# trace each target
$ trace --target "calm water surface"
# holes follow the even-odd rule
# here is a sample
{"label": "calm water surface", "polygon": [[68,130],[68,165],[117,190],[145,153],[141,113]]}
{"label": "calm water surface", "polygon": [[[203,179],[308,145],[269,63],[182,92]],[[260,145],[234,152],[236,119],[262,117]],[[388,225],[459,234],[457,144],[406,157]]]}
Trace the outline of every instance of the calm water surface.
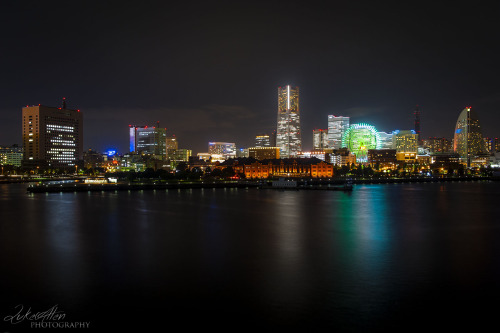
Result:
{"label": "calm water surface", "polygon": [[28,320],[15,324],[3,320],[5,316],[14,314],[16,305],[21,304],[35,312],[44,311],[55,305],[66,314],[65,321],[87,321],[93,329],[152,331],[156,329],[182,331],[201,328],[234,331],[258,329],[357,332],[463,328],[468,327],[480,330],[497,321],[500,296],[500,182],[457,182],[453,183],[357,185],[352,193],[332,191],[290,191],[226,189],[78,193],[26,194],[26,185],[0,185],[0,303],[1,331],[17,332],[30,327]]}

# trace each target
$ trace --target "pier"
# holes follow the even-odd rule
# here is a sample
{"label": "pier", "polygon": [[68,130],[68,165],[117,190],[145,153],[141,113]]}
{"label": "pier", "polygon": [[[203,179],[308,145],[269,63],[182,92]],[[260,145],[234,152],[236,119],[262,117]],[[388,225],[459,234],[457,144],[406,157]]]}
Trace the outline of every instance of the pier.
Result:
{"label": "pier", "polygon": [[128,191],[151,190],[186,189],[204,189],[227,188],[248,188],[288,190],[330,190],[351,191],[355,185],[368,184],[393,184],[416,183],[483,181],[495,181],[499,178],[489,177],[429,177],[423,178],[417,177],[409,178],[385,178],[351,179],[350,182],[353,186],[346,186],[346,179],[333,179],[291,180],[294,186],[273,186],[273,182],[269,180],[255,180],[219,181],[207,182],[199,181],[185,182],[181,181],[177,182],[124,182],[97,184],[93,184],[85,183],[80,180],[66,180],[59,182],[40,182],[28,185],[27,191],[31,193],[77,192],[100,191]]}
{"label": "pier", "polygon": [[243,188],[256,187],[259,185],[255,183],[245,183],[226,181],[228,182],[190,182],[168,183],[120,183],[98,184],[73,183],[55,184],[32,184],[27,187],[27,191],[31,193],[76,192],[101,191],[129,191],[152,190],[185,189],[200,189],[223,188]]}

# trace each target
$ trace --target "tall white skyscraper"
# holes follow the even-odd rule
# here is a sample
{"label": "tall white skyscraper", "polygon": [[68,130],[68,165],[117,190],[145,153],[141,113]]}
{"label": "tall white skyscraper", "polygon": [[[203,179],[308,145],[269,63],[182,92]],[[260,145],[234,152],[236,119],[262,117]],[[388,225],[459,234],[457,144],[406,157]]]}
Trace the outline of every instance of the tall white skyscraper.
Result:
{"label": "tall white skyscraper", "polygon": [[329,148],[336,149],[340,149],[342,144],[342,137],[345,132],[349,127],[349,117],[329,115],[328,118],[328,144]]}
{"label": "tall white skyscraper", "polygon": [[288,85],[287,86],[278,88],[278,114],[277,125],[276,144],[280,149],[280,154],[282,158],[287,158],[296,156],[302,150],[301,139],[300,121],[299,102],[299,88]]}
{"label": "tall white skyscraper", "polygon": [[380,142],[381,140],[381,145],[380,149],[395,149],[393,143],[393,133],[379,132]]}

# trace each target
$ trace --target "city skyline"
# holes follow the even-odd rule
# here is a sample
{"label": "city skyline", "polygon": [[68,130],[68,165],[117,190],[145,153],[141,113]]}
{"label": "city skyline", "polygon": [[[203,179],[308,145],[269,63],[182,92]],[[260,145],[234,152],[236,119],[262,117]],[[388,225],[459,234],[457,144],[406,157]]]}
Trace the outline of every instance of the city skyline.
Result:
{"label": "city skyline", "polygon": [[[301,88],[301,123],[303,150],[312,149],[312,129],[326,127],[327,115],[349,116],[352,123],[368,123],[385,132],[413,129],[415,105],[419,105],[422,137],[452,137],[456,119],[463,108],[470,105],[477,111],[483,122],[483,136],[497,137],[500,116],[496,110],[500,105],[499,84],[495,79],[498,67],[495,57],[498,37],[493,11],[477,5],[435,6],[430,9],[422,5],[391,7],[360,3],[331,6],[294,2],[266,4],[175,5],[129,6],[121,3],[119,14],[112,3],[101,4],[98,8],[91,2],[79,8],[69,4],[28,3],[24,4],[8,4],[5,9],[6,19],[1,22],[4,32],[14,23],[18,28],[5,38],[3,87],[0,101],[0,145],[21,144],[19,108],[24,105],[59,105],[61,97],[68,97],[68,108],[77,108],[85,112],[84,126],[85,130],[84,147],[103,151],[112,147],[122,153],[127,150],[128,135],[122,129],[132,123],[145,124],[160,121],[170,135],[176,135],[181,145],[202,153],[208,141],[235,142],[238,147],[251,147],[256,134],[271,133],[276,127],[276,87],[289,84]],[[294,45],[294,51],[283,54],[280,45]],[[290,26],[290,32],[282,35],[279,26]]]}
{"label": "city skyline", "polygon": [[[114,150],[119,154],[124,154],[135,151],[131,148],[131,138],[130,129],[132,125],[128,124],[129,130],[127,133],[127,140],[129,140],[125,144],[121,142],[117,145],[111,145],[105,142],[98,141],[100,146],[105,148],[99,149],[94,146],[84,147],[84,150],[91,149],[99,151]],[[302,151],[309,151],[314,150],[314,133],[319,130],[316,126],[311,132],[309,136],[311,137],[310,143],[311,143],[307,149],[302,148],[301,152]],[[257,135],[252,138],[244,140],[246,142],[250,142],[250,144],[243,147],[236,144],[236,148],[249,148],[255,146],[255,137],[260,137]],[[453,140],[456,135],[455,131],[450,135],[422,137],[422,139],[433,138],[445,138],[451,140]],[[344,115],[328,115],[328,118],[326,124],[327,129],[319,131],[328,131],[328,127],[329,123],[333,117],[345,118],[350,119]],[[390,134],[391,133],[400,131],[400,129],[392,129],[386,131],[382,130],[378,133]],[[149,127],[153,128],[158,125],[159,121],[151,122],[152,126],[145,125],[141,127],[147,128]],[[176,133],[169,133],[165,127],[164,129],[165,133],[165,138],[168,132],[170,136],[176,137]],[[202,148],[198,151],[194,151],[195,154],[200,153],[205,153],[207,150]],[[496,135],[490,136],[483,135],[483,139],[497,137]],[[7,146],[19,144],[16,142],[13,143],[5,144],[0,146]],[[64,107],[66,103],[66,99],[64,96],[62,100]],[[54,106],[49,108],[58,109]],[[197,146],[201,146],[202,144],[197,143]],[[233,139],[227,141],[238,141]],[[410,128],[404,130],[414,130]],[[269,134],[264,134],[262,135],[269,136]],[[143,121],[143,123],[148,123],[147,121]],[[272,134],[272,129],[269,133]],[[133,128],[138,127],[134,125]],[[464,111],[462,111],[458,114],[460,114]],[[303,136],[301,130],[301,136]],[[210,140],[209,142],[215,140]],[[29,107],[28,105],[25,107]],[[35,107],[34,105],[31,107]],[[20,146],[22,147],[22,143]]]}

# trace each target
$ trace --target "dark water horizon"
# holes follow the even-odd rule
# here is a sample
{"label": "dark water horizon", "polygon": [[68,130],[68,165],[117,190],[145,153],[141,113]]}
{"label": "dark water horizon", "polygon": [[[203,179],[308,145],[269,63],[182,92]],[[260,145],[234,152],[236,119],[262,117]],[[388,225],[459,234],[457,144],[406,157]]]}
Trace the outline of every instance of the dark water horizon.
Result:
{"label": "dark water horizon", "polygon": [[0,270],[1,276],[0,331],[17,332],[26,330],[39,321],[25,318],[16,324],[6,318],[17,313],[20,305],[36,313],[55,308],[65,316],[59,322],[88,322],[91,330],[114,330],[131,329],[142,331],[161,330],[215,329],[225,331],[252,331],[258,329],[358,332],[469,328],[481,331],[496,322],[500,272],[500,221],[498,217],[500,182],[480,182],[356,185],[352,192],[330,191],[278,191],[251,189],[230,189],[28,194],[25,184],[0,184]]}

